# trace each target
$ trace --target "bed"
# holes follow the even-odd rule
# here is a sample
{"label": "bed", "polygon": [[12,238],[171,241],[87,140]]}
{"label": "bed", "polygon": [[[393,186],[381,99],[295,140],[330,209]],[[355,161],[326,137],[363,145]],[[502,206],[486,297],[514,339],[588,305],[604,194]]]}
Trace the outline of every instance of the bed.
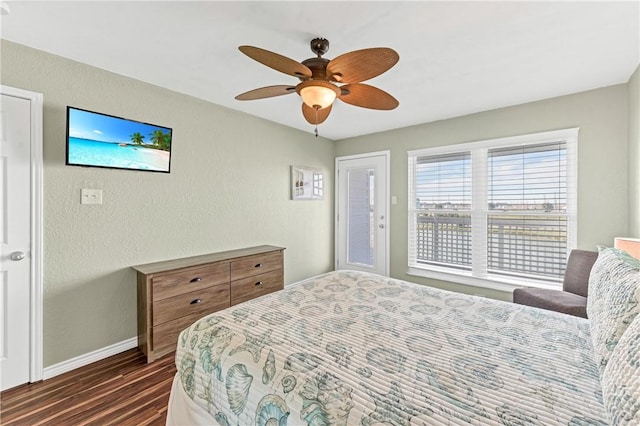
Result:
{"label": "bed", "polygon": [[602,383],[602,360],[595,356],[589,320],[549,311],[431,288],[395,279],[354,271],[336,271],[291,285],[285,289],[202,318],[180,334],[176,354],[177,373],[173,383],[167,415],[167,425],[219,424],[226,425],[443,425],[450,424],[493,425],[609,425]]}

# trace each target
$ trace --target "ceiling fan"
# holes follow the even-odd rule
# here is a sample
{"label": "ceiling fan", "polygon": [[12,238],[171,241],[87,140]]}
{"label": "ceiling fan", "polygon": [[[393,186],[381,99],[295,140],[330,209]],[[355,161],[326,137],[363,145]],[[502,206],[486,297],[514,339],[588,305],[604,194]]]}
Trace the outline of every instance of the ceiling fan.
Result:
{"label": "ceiling fan", "polygon": [[399,61],[399,55],[391,48],[369,48],[345,53],[331,60],[321,57],[329,50],[329,41],[323,38],[314,38],[310,43],[311,50],[318,56],[300,62],[261,48],[250,46],[240,46],[239,50],[251,58],[271,68],[298,78],[301,82],[296,85],[274,85],[251,90],[235,97],[236,100],[254,100],[296,93],[302,97],[302,113],[307,122],[316,126],[315,133],[317,137],[317,125],[325,121],[330,114],[334,100],[338,99],[352,105],[365,108],[381,110],[392,110],[400,104],[393,96],[378,88],[362,83],[387,71]]}

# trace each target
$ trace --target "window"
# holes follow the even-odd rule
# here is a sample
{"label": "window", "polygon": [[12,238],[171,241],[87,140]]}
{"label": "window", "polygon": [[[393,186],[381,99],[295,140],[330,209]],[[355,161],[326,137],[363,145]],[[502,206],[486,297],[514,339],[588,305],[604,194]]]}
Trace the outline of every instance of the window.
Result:
{"label": "window", "polygon": [[[576,199],[577,129],[565,130],[419,150],[409,152],[409,272],[477,285],[490,286],[494,282],[558,287],[563,277],[568,252],[576,245]],[[443,277],[442,274],[451,274],[462,278]]]}

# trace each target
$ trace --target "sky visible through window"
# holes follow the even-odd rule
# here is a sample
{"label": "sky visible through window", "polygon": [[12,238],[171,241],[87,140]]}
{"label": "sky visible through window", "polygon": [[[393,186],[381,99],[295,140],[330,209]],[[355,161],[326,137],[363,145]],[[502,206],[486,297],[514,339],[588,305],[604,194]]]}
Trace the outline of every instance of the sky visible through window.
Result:
{"label": "sky visible through window", "polygon": [[[563,210],[566,205],[566,150],[556,144],[553,148],[525,150],[497,150],[489,153],[487,168],[488,182],[488,201],[491,208],[511,208],[552,205],[554,210]],[[416,194],[418,207],[427,208],[442,208],[469,209],[471,204],[472,178],[471,156],[456,155],[418,161],[416,172]]]}
{"label": "sky visible through window", "polygon": [[70,125],[69,134],[70,137],[86,139],[104,142],[118,142],[127,143],[131,141],[131,135],[138,132],[144,136],[143,143],[151,143],[150,138],[154,131],[161,130],[165,133],[169,133],[171,129],[139,122],[81,110],[75,109],[69,109],[69,121]]}

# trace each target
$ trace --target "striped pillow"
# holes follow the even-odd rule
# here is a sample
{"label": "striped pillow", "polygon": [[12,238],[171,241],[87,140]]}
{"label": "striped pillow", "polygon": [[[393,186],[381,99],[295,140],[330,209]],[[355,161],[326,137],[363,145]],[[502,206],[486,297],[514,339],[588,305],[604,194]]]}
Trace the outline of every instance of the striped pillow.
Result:
{"label": "striped pillow", "polygon": [[604,369],[615,347],[629,325],[640,311],[640,261],[633,258],[623,251],[614,248],[598,247],[599,255],[590,273],[587,306],[587,315],[590,320],[590,325],[596,362],[602,375]]}
{"label": "striped pillow", "polygon": [[602,375],[602,385],[604,405],[608,415],[611,425],[640,425],[640,316],[637,316],[620,339]]}

